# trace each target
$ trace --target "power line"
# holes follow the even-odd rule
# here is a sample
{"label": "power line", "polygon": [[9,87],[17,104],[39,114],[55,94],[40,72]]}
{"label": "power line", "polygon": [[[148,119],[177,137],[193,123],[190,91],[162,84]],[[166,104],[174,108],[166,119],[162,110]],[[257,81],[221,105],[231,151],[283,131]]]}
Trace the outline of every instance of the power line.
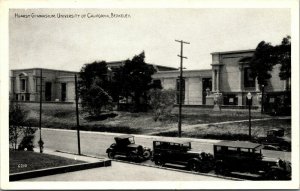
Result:
{"label": "power line", "polygon": [[178,128],[178,136],[181,137],[181,123],[182,123],[181,118],[182,116],[181,117],[182,107],[182,83],[183,75],[182,77],[183,70],[182,72],[183,66],[182,68],[183,62],[183,58],[187,59],[187,57],[184,57],[183,54],[183,44],[189,44],[191,43],[187,42],[180,40],[182,41],[176,40],[175,41],[180,43],[181,45],[181,50],[180,55],[177,56],[180,57],[180,74],[179,79],[180,79],[179,96],[179,111]]}

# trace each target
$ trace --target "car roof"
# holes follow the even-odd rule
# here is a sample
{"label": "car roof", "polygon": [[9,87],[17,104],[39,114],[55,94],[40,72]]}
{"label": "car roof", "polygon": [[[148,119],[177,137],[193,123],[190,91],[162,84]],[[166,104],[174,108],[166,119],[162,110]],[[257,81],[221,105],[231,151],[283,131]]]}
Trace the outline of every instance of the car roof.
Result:
{"label": "car roof", "polygon": [[246,141],[222,141],[218,143],[213,144],[216,146],[224,146],[231,147],[242,148],[257,149],[261,149],[262,147],[262,145],[257,143],[254,143]]}
{"label": "car roof", "polygon": [[131,135],[121,135],[114,138],[117,139],[125,139],[130,138],[135,136]]}
{"label": "car roof", "polygon": [[182,140],[170,141],[158,140],[153,141],[155,142],[159,142],[172,143],[182,144],[187,143],[192,143],[190,141]]}

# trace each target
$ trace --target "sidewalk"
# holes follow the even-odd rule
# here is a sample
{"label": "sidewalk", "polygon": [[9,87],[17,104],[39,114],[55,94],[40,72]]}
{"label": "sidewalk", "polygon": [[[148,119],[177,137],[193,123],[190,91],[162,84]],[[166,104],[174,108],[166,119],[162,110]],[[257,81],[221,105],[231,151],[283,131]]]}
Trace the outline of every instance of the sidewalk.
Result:
{"label": "sidewalk", "polygon": [[[93,162],[97,162],[101,161],[106,160],[105,158],[101,158],[91,157],[83,155],[71,154],[72,153],[62,152],[50,149],[43,149],[43,153],[51,155],[53,155],[66,158],[77,160],[83,161],[91,163]],[[39,152],[39,148],[34,148],[35,153],[36,152]]]}

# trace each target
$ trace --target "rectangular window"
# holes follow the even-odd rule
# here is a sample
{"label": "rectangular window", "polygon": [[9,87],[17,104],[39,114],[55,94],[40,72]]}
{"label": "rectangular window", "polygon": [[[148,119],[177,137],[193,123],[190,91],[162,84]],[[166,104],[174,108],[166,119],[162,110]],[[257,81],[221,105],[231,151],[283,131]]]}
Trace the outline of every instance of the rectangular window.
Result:
{"label": "rectangular window", "polygon": [[26,80],[25,79],[21,79],[21,91],[24,92],[26,91]]}
{"label": "rectangular window", "polygon": [[[179,104],[180,98],[180,79],[177,79],[176,82],[176,91],[177,89],[176,103]],[[181,103],[184,104],[185,96],[185,81],[186,80],[182,79],[182,83],[181,88],[182,94],[181,94],[182,96]]]}
{"label": "rectangular window", "polygon": [[52,97],[51,99],[52,95],[52,86],[51,82],[46,82],[45,91],[45,97],[46,101],[51,101]]}
{"label": "rectangular window", "polygon": [[250,68],[244,68],[244,87],[255,87],[255,80],[253,76],[252,72]]}
{"label": "rectangular window", "polygon": [[238,97],[234,94],[224,94],[223,97],[223,104],[226,105],[238,105]]}
{"label": "rectangular window", "polygon": [[66,101],[66,83],[61,83],[61,101]]}

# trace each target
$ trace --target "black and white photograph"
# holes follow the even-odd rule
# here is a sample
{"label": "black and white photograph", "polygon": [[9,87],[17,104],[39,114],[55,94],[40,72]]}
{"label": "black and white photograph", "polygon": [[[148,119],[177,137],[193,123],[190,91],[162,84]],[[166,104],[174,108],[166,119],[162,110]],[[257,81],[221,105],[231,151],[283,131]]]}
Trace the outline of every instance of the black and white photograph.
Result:
{"label": "black and white photograph", "polygon": [[1,1],[1,30],[5,35],[1,39],[1,97],[1,189],[205,189],[299,189],[299,0],[273,1],[222,1],[177,1],[173,3],[164,1],[153,3],[146,1],[139,2],[101,1],[92,2],[74,1],[60,3],[56,1]]}

